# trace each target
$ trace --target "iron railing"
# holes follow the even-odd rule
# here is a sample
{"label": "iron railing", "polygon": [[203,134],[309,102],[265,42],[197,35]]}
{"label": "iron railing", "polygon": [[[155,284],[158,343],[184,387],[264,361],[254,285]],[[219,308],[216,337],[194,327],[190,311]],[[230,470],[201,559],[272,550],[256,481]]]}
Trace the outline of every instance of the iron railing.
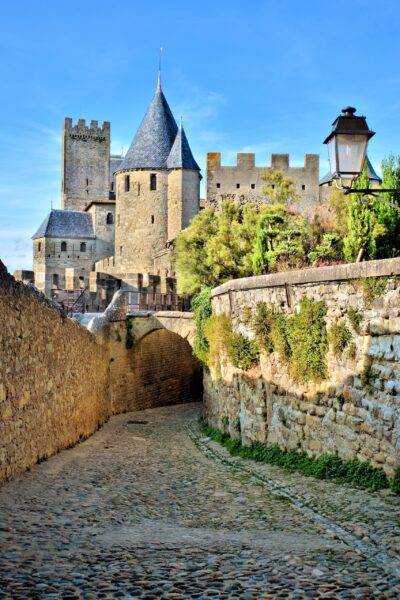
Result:
{"label": "iron railing", "polygon": [[135,312],[143,310],[156,311],[170,311],[189,312],[191,309],[191,301],[190,297],[185,297],[170,293],[147,292],[131,291],[124,291],[123,293],[125,297],[126,305],[126,312],[128,315]]}

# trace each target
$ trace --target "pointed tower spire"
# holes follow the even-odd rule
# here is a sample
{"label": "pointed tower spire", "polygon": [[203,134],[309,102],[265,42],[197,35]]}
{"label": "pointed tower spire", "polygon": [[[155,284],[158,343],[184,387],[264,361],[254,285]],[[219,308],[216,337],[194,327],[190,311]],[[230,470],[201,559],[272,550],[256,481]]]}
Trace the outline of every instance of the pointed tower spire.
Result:
{"label": "pointed tower spire", "polygon": [[194,158],[191,150],[184,130],[182,124],[182,116],[180,119],[180,125],[174,142],[167,160],[167,168],[171,169],[180,168],[196,170],[201,170]]}

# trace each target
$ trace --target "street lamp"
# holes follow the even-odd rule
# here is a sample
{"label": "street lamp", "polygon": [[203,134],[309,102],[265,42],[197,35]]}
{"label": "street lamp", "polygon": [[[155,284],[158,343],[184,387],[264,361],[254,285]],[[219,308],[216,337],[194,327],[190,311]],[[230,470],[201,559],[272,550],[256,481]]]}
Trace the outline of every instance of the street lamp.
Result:
{"label": "street lamp", "polygon": [[[355,116],[356,108],[349,106],[341,110],[343,115],[339,115],[333,123],[333,129],[324,142],[328,147],[328,153],[332,178],[339,181],[336,186],[346,194],[356,193],[365,196],[376,196],[382,193],[391,193],[398,197],[400,196],[400,189],[356,189],[351,187],[352,182],[359,177],[362,171],[367,153],[368,142],[376,134],[368,127],[365,116]],[[383,202],[400,211],[400,207],[390,202],[384,198],[378,198]],[[348,181],[350,185],[343,185],[342,180]]]}

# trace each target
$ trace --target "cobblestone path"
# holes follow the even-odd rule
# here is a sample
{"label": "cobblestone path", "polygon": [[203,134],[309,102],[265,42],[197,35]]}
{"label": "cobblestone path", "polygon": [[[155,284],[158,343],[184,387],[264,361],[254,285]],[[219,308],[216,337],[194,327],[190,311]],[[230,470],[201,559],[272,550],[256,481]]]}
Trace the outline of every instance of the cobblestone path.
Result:
{"label": "cobblestone path", "polygon": [[[325,507],[329,518],[334,519],[336,507],[341,507],[338,523],[357,537],[356,527],[362,527],[359,535],[366,545],[374,546],[374,536],[380,539],[379,526],[390,555],[396,551],[395,540],[399,524],[399,499],[353,490],[295,475],[293,480],[279,469],[264,467],[263,475],[279,482],[274,492],[248,472],[228,466],[203,450],[201,437],[188,433],[188,424],[196,422],[200,405],[192,404],[131,413],[114,417],[93,437],[37,466],[0,490],[0,598],[24,599],[123,598],[230,598],[234,599],[277,598],[400,598],[400,586],[395,570],[365,556],[350,540],[346,543],[314,513]],[[314,504],[314,512],[306,510],[276,490],[285,485]],[[354,497],[363,504],[358,513],[354,506]],[[384,523],[383,509],[387,509],[389,528]]]}

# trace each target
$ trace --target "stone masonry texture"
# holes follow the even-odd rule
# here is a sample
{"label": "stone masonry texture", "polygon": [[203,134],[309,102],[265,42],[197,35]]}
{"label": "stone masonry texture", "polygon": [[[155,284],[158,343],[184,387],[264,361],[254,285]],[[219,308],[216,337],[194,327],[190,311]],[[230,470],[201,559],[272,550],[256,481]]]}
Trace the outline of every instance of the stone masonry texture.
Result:
{"label": "stone masonry texture", "polygon": [[108,418],[110,411],[107,376],[109,362],[106,350],[98,345],[91,334],[63,315],[51,302],[33,288],[11,279],[0,281],[0,481],[11,478],[33,464],[90,435]]}
{"label": "stone masonry texture", "polygon": [[[310,455],[337,454],[346,461],[356,458],[382,468],[391,477],[400,462],[400,289],[397,275],[400,271],[400,259],[385,260],[262,276],[229,282],[213,291],[213,310],[219,314],[231,314],[235,330],[249,337],[253,336],[250,326],[245,324],[245,308],[255,310],[257,303],[264,302],[278,311],[289,314],[297,310],[301,299],[308,298],[324,301],[327,306],[326,324],[328,332],[333,323],[344,322],[351,332],[356,354],[350,359],[346,351],[339,357],[335,357],[330,346],[327,356],[328,379],[320,383],[297,384],[292,379],[288,366],[281,362],[277,353],[261,354],[259,366],[247,372],[236,369],[222,360],[221,377],[212,371],[205,375],[205,414],[207,422],[220,429],[228,428],[233,437],[240,436],[245,445],[255,441],[278,445],[285,449],[305,449]],[[365,299],[362,278],[376,276],[385,277],[386,291],[369,302]],[[359,334],[354,330],[348,317],[349,307],[356,309],[362,317]],[[367,368],[372,375],[367,385],[361,378]]]}

